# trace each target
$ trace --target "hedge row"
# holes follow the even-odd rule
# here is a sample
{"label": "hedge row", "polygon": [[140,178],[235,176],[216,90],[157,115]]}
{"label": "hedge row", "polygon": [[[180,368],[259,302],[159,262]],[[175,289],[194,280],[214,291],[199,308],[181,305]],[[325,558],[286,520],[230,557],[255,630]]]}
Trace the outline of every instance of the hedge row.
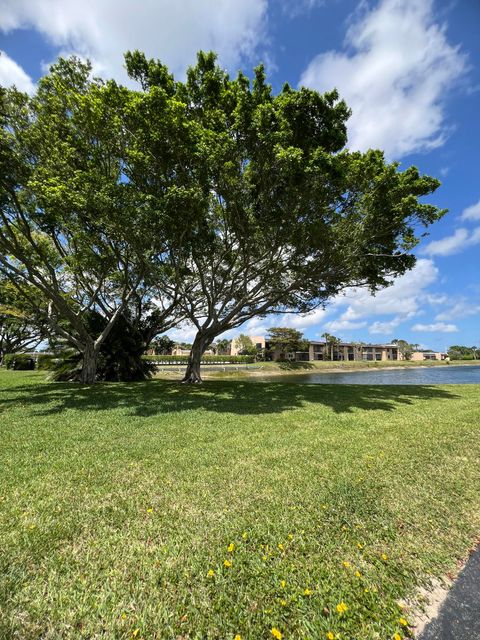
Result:
{"label": "hedge row", "polygon": [[58,356],[51,354],[41,354],[34,356],[30,354],[20,353],[14,354],[7,354],[4,356],[3,363],[7,369],[22,370],[32,370],[36,368],[40,370],[47,370],[51,369],[53,364],[58,358]]}
{"label": "hedge row", "polygon": [[3,363],[7,369],[20,370],[33,370],[35,367],[35,359],[31,355],[27,354],[22,354],[6,354],[3,359]]}
{"label": "hedge row", "polygon": [[[202,358],[202,364],[241,364],[254,362],[254,357],[246,355],[228,356],[227,355],[223,356],[204,355]],[[180,355],[176,356],[172,355],[144,355],[143,358],[152,362],[160,364],[186,364],[188,361],[188,355]]]}
{"label": "hedge row", "polygon": [[[58,357],[51,354],[40,354],[35,358],[28,354],[7,354],[4,358],[4,364],[8,369],[23,370],[32,370],[36,368],[40,370],[50,370]],[[254,362],[254,357],[249,355],[221,356],[204,355],[202,358],[202,364],[244,364]],[[188,360],[188,356],[184,355],[175,356],[171,355],[146,355],[141,358],[157,364],[187,364]]]}

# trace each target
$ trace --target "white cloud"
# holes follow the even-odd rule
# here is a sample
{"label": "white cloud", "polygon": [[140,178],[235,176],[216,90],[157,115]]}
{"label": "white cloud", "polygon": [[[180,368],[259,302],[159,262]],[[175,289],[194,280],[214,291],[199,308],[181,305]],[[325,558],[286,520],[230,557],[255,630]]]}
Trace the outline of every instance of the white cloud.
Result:
{"label": "white cloud", "polygon": [[270,326],[275,326],[290,327],[302,330],[308,327],[316,325],[323,320],[328,311],[324,309],[320,308],[304,315],[292,314],[284,314],[280,316],[274,316],[270,318]]}
{"label": "white cloud", "polygon": [[138,3],[127,0],[103,0],[96,2],[81,3],[76,0],[0,0],[0,9],[2,17],[0,29],[6,32],[19,28],[34,28],[48,38],[55,46],[91,59],[97,71],[124,81],[123,55],[126,50],[138,48],[150,57],[159,57],[175,74],[183,74],[187,65],[194,62],[198,49],[218,51],[222,64],[231,67],[236,66],[242,57],[250,55],[262,39],[266,18],[267,0],[183,0],[177,3],[166,0],[144,0]]}
{"label": "white cloud", "polygon": [[336,319],[338,320],[333,320],[325,324],[324,327],[327,331],[347,331],[362,328],[368,325],[366,321],[357,322],[353,322],[348,320]]}
{"label": "white cloud", "polygon": [[369,328],[369,334],[381,334],[390,335],[394,332],[397,327],[405,319],[400,316],[390,321],[383,322],[379,321],[375,321]]}
{"label": "white cloud", "polygon": [[292,0],[282,0],[282,10],[288,17],[293,18],[297,17],[304,13],[325,5],[325,0],[295,0],[293,3]]}
{"label": "white cloud", "polygon": [[446,304],[449,300],[449,295],[442,293],[432,293],[424,295],[424,300],[430,305],[435,306],[442,305]]}
{"label": "white cloud", "polygon": [[450,333],[459,331],[455,324],[449,324],[438,322],[439,323],[425,324],[416,324],[410,328],[413,331],[423,332],[442,333]]}
{"label": "white cloud", "polygon": [[461,215],[461,220],[471,220],[475,221],[480,220],[480,199],[477,203],[466,208],[464,210]]}
{"label": "white cloud", "polygon": [[184,324],[177,327],[166,332],[169,337],[176,342],[184,342],[191,343],[194,339],[197,332],[196,328],[192,325],[188,323],[184,323]]}
{"label": "white cloud", "polygon": [[0,50],[0,85],[8,87],[15,85],[18,90],[32,94],[36,88],[30,76],[23,70],[23,68],[19,65],[4,52]]}
{"label": "white cloud", "polygon": [[471,300],[463,297],[462,300],[454,301],[453,304],[443,311],[436,315],[435,320],[442,321],[446,321],[480,314],[480,304],[477,304]]}
{"label": "white cloud", "polygon": [[480,227],[478,227],[471,232],[465,228],[457,228],[453,234],[442,239],[432,241],[423,248],[421,252],[426,255],[433,256],[448,256],[459,252],[466,248],[480,243]]}
{"label": "white cloud", "polygon": [[[350,149],[383,148],[389,157],[398,158],[412,152],[430,150],[443,144],[449,130],[445,123],[444,98],[466,70],[466,56],[447,41],[445,27],[434,22],[435,10],[433,0],[381,0],[376,7],[357,17],[348,30],[343,51],[329,51],[314,58],[302,75],[300,84],[324,91],[336,87],[353,111],[348,128]],[[361,3],[362,9],[369,5]]]}
{"label": "white cloud", "polygon": [[341,320],[355,321],[359,319],[383,315],[392,315],[406,319],[419,314],[422,309],[424,290],[438,278],[438,270],[431,259],[419,259],[413,269],[394,280],[391,286],[381,290],[374,296],[367,289],[347,289],[344,294],[336,297],[333,302],[333,307],[341,307],[347,305],[347,310],[341,315]]}

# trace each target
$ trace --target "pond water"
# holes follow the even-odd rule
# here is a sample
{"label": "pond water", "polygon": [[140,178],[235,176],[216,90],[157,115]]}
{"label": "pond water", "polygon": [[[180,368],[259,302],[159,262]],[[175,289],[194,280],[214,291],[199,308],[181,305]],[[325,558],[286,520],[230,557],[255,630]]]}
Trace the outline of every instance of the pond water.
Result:
{"label": "pond water", "polygon": [[446,365],[441,367],[423,367],[390,369],[386,370],[358,371],[335,373],[323,373],[319,372],[287,375],[283,376],[266,376],[258,377],[257,380],[264,382],[288,382],[318,384],[348,384],[383,385],[421,385],[444,384],[480,384],[480,366],[471,365],[450,366]]}

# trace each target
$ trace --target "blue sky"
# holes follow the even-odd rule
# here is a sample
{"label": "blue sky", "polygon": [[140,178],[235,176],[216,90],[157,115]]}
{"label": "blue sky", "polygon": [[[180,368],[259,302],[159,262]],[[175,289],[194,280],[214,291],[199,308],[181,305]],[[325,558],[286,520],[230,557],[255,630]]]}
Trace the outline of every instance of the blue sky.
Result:
{"label": "blue sky", "polygon": [[[265,62],[275,91],[287,80],[293,87],[302,84],[324,91],[336,86],[354,112],[349,123],[349,147],[364,150],[372,146],[384,149],[389,159],[400,161],[402,168],[414,164],[423,172],[441,178],[442,185],[430,200],[449,211],[417,248],[418,261],[416,268],[373,297],[363,290],[347,291],[333,300],[329,306],[306,317],[292,316],[253,320],[243,330],[258,335],[274,325],[294,326],[314,340],[326,331],[345,339],[385,342],[397,336],[439,351],[452,344],[480,345],[480,165],[476,154],[480,141],[480,3],[473,0],[295,0],[140,0],[83,0],[0,0],[0,83],[33,92],[35,83],[57,56],[75,53],[91,59],[97,74],[126,81],[122,53],[135,47],[163,60],[180,77],[198,49],[217,50],[221,63],[233,73],[242,68],[247,74],[260,59]],[[187,326],[172,334],[177,338],[189,339],[193,332]]]}

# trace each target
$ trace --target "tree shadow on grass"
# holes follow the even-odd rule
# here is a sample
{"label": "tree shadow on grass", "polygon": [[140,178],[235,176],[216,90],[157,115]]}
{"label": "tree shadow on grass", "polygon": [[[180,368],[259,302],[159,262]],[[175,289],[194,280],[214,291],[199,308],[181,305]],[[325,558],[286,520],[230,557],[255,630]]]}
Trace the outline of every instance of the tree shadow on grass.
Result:
{"label": "tree shadow on grass", "polygon": [[422,400],[452,400],[460,397],[451,391],[437,386],[417,385],[338,385],[240,381],[207,381],[202,385],[182,385],[177,382],[154,380],[148,382],[128,383],[101,383],[91,386],[66,383],[44,383],[23,385],[0,390],[0,413],[20,403],[35,415],[53,415],[67,410],[94,411],[123,410],[125,415],[148,417],[174,412],[201,410],[219,413],[245,415],[278,414],[310,404],[328,407],[336,413],[346,413],[358,410],[371,410],[394,411],[402,405],[409,405]]}

